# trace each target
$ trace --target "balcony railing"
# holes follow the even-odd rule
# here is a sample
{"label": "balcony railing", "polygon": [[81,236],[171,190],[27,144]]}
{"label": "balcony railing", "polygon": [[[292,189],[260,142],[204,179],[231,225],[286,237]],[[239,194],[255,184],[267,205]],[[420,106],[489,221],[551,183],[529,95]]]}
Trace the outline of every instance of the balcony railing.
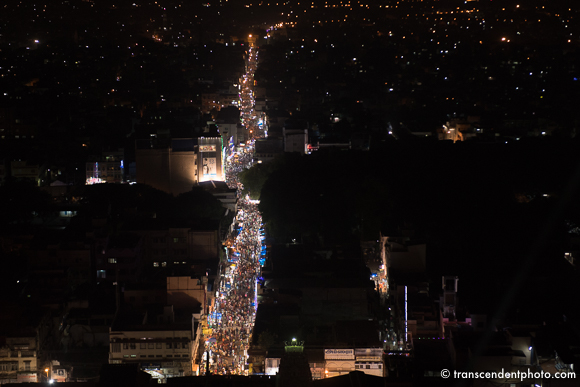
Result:
{"label": "balcony railing", "polygon": [[19,358],[19,357],[23,358],[27,358],[36,357],[36,351],[32,350],[19,351],[15,350],[17,351],[12,351],[0,352],[0,357]]}

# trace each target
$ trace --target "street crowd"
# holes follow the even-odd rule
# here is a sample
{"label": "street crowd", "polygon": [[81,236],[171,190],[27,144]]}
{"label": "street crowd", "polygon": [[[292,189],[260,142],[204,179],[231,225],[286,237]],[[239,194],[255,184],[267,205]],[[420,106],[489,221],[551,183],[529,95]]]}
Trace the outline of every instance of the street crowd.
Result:
{"label": "street crowd", "polygon": [[[227,260],[222,267],[222,275],[214,306],[208,317],[208,326],[210,334],[205,339],[205,355],[210,357],[205,360],[211,374],[230,374],[247,375],[246,360],[257,308],[257,281],[260,275],[260,265],[259,260],[266,250],[261,241],[263,233],[261,216],[257,208],[257,204],[246,197],[240,197],[243,188],[238,178],[238,173],[252,165],[253,141],[248,141],[245,146],[229,150],[225,165],[226,181],[229,187],[237,189],[239,198],[234,233],[230,235]],[[249,72],[255,70],[255,66],[246,66]],[[242,111],[247,112],[249,108],[243,105]],[[253,79],[253,74],[245,79]],[[201,372],[207,372],[204,366]]]}

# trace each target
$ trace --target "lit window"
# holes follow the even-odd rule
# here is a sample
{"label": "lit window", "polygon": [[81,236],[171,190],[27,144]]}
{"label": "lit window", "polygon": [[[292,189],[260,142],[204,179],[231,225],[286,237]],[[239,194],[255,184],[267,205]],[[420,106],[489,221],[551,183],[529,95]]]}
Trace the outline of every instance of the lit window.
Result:
{"label": "lit window", "polygon": [[116,258],[108,258],[108,263],[114,264],[118,263],[117,262]]}

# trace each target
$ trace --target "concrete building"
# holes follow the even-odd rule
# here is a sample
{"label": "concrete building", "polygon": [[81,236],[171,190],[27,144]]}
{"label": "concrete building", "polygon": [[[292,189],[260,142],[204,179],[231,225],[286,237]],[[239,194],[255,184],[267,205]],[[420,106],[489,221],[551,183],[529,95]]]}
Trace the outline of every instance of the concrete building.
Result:
{"label": "concrete building", "polygon": [[11,337],[7,337],[4,345],[0,349],[0,384],[9,383],[19,383],[28,382],[35,383],[41,380],[39,373],[37,357],[37,341],[35,332],[33,331],[28,334],[19,334]]}
{"label": "concrete building", "polygon": [[256,163],[266,163],[271,161],[278,155],[284,153],[284,146],[283,139],[273,138],[268,138],[264,139],[260,139],[256,140],[255,144],[254,153],[254,159]]}
{"label": "concrete building", "polygon": [[30,279],[29,291],[42,299],[52,296],[58,297],[69,288],[85,283],[90,283],[95,277],[93,269],[93,250],[91,245],[82,234],[64,233],[57,231],[47,231],[43,233],[37,233],[25,254],[28,261],[28,271]]}
{"label": "concrete building", "polygon": [[283,354],[279,364],[279,370],[277,378],[277,385],[280,387],[287,387],[300,386],[309,387],[312,382],[312,376],[307,358],[304,354],[304,342],[298,342],[295,338],[288,342],[285,343],[284,354]]}
{"label": "concrete building", "polygon": [[308,129],[288,129],[284,126],[283,130],[284,148],[284,152],[297,152],[303,154],[307,154],[308,134]]}
{"label": "concrete building", "polygon": [[[131,310],[127,308],[118,310],[109,332],[110,339],[109,358],[109,364],[138,364],[139,368],[150,374],[161,383],[166,383],[167,378],[198,375],[200,366],[199,361],[203,348],[201,341],[202,326],[201,322],[205,304],[207,286],[207,281],[185,276],[186,277],[167,277],[165,302],[152,304],[144,304]],[[134,295],[139,291],[130,293]]]}
{"label": "concrete building", "polygon": [[193,186],[197,183],[197,155],[195,151],[196,143],[195,139],[152,139],[150,140],[140,140],[136,141],[136,179],[137,183],[146,184],[158,189],[175,195],[190,191]]}
{"label": "concrete building", "polygon": [[205,190],[209,192],[217,199],[221,202],[223,207],[235,213],[237,212],[237,189],[233,188],[229,188],[225,182],[221,181],[215,181],[211,180],[213,181],[208,181],[199,183],[200,186]]}
{"label": "concrete building", "polygon": [[280,365],[284,352],[279,340],[298,336],[305,341],[304,354],[310,366],[313,380],[345,374],[357,370],[373,375],[383,376],[384,365],[382,361],[383,339],[378,323],[373,319],[373,310],[378,301],[375,295],[374,284],[370,279],[370,272],[365,266],[357,250],[339,249],[332,251],[313,251],[299,244],[284,245],[273,245],[270,251],[271,271],[262,272],[264,280],[258,291],[258,306],[252,340],[248,353],[253,373],[275,374],[281,369]]}
{"label": "concrete building", "polygon": [[201,109],[203,113],[209,113],[213,110],[220,110],[221,106],[220,99],[220,95],[215,88],[212,90],[208,90],[201,95]]}
{"label": "concrete building", "polygon": [[[50,363],[48,368],[49,378],[50,379],[49,383],[53,383],[55,382],[60,383],[67,382],[68,380],[71,369],[61,365],[59,361],[53,359]],[[45,370],[46,373],[46,367]]]}
{"label": "concrete building", "polygon": [[452,117],[447,123],[437,130],[437,136],[438,140],[449,140],[454,142],[461,141],[476,137],[484,133],[479,123],[480,121],[480,116],[469,116],[467,117]]}
{"label": "concrete building", "polygon": [[9,383],[37,382],[46,381],[45,365],[41,360],[40,352],[52,339],[52,313],[41,307],[37,304],[33,307],[25,307],[16,302],[16,298],[5,293],[2,302],[2,313],[0,313],[0,386]]}
{"label": "concrete building", "polygon": [[223,139],[220,137],[200,137],[198,140],[198,159],[197,170],[198,182],[202,182],[212,180],[221,181],[225,181],[225,177],[223,161]]}
{"label": "concrete building", "polygon": [[393,308],[396,313],[397,317],[393,332],[389,332],[389,338],[385,344],[392,351],[406,351],[411,350],[415,338],[438,338],[440,334],[440,328],[437,307],[429,297],[429,286],[425,279],[422,281],[415,279],[399,276],[396,280],[396,287],[392,289],[391,294],[396,294],[396,303]]}
{"label": "concrete building", "polygon": [[325,349],[324,352],[326,365],[327,377],[339,376],[343,374],[347,374],[350,372],[355,370],[355,358],[354,349],[351,348],[347,349],[339,348],[334,349]]}
{"label": "concrete building", "polygon": [[392,274],[395,272],[405,274],[411,274],[424,273],[426,270],[426,244],[420,241],[415,241],[412,237],[413,231],[404,230],[395,236],[388,236],[381,233],[380,237],[380,257],[381,263],[378,274],[377,282],[379,291],[383,296],[387,294],[391,285]]}
{"label": "concrete building", "polygon": [[36,185],[40,185],[41,182],[42,166],[29,160],[15,160],[11,162],[11,176],[18,180],[25,180],[33,182]]}
{"label": "concrete building", "polygon": [[104,310],[101,308],[92,308],[88,307],[74,307],[68,310],[61,321],[62,335],[60,342],[62,348],[69,349],[83,347],[106,347],[109,343],[109,329],[114,317],[114,308],[109,308],[109,310]]}
{"label": "concrete building", "polygon": [[382,356],[383,352],[382,348],[355,348],[355,370],[361,371],[369,375],[380,376],[380,377],[384,376],[384,364]]}
{"label": "concrete building", "polygon": [[219,122],[219,120],[217,124],[218,126],[218,131],[223,139],[224,143],[229,143],[230,138],[233,137],[234,144],[237,143],[238,131],[239,122]]}
{"label": "concrete building", "polygon": [[183,267],[187,267],[194,270],[194,266],[199,265],[204,273],[208,264],[217,266],[221,245],[219,224],[207,225],[202,229],[193,226],[186,221],[164,221],[160,219],[147,219],[129,222],[124,223],[124,231],[143,236],[143,262],[145,267],[156,269]]}
{"label": "concrete building", "polygon": [[[198,181],[199,172],[203,172],[202,166],[198,166],[198,155],[197,148],[199,139],[192,138],[172,139],[161,139],[153,138],[149,140],[136,140],[136,177],[137,183],[147,184],[157,189],[176,195],[190,191]],[[219,165],[221,169],[221,157],[214,155],[215,160],[213,165]],[[214,146],[216,154],[218,146]]]}
{"label": "concrete building", "polygon": [[[478,332],[482,332],[487,329],[487,316],[483,314],[468,313],[464,308],[459,305],[458,296],[458,276],[442,276],[442,292],[439,302],[439,313],[440,319],[439,324],[441,331],[439,337],[450,337],[452,333],[461,330],[466,330]],[[525,348],[529,347],[526,344]]]}
{"label": "concrete building", "polygon": [[102,183],[122,183],[124,180],[124,152],[122,148],[116,151],[103,152],[101,157],[93,157],[92,161],[87,161],[86,166],[86,177],[85,184],[88,185]]}
{"label": "concrete building", "polygon": [[[307,346],[303,348],[303,354],[309,365],[312,380],[317,380],[344,375],[356,370],[369,375],[383,377],[385,369],[383,359],[383,350],[379,347],[355,347],[345,348],[341,346],[336,346],[330,345],[330,348],[323,348],[319,346]],[[283,360],[284,352],[280,347],[269,351],[264,360],[264,373],[268,375],[277,375],[281,369],[280,365]]]}
{"label": "concrete building", "polygon": [[[215,123],[217,125],[219,134],[222,136],[224,144],[228,144],[232,137],[234,144],[239,144],[239,141],[244,140],[238,138],[239,128],[243,129],[240,119],[240,109],[236,106],[229,106],[221,109],[218,113]],[[236,100],[238,96],[236,93]]]}
{"label": "concrete building", "polygon": [[194,305],[199,305],[199,309],[204,313],[206,312],[207,290],[207,276],[200,279],[186,276],[181,276],[179,277],[167,277],[167,283],[166,287],[167,297],[167,303],[179,309],[192,307]]}
{"label": "concrete building", "polygon": [[95,257],[97,276],[97,281],[103,281],[114,282],[118,281],[127,282],[134,282],[140,280],[143,267],[143,247],[143,237],[135,233],[125,233],[108,238],[104,241],[98,239]]}
{"label": "concrete building", "polygon": [[[541,384],[541,379],[533,375],[540,370],[537,359],[533,354],[534,349],[533,338],[530,334],[512,333],[508,330],[494,332],[488,336],[481,332],[454,332],[451,338],[452,350],[452,358],[455,369],[462,370],[468,369],[477,372],[486,372],[492,370],[498,372],[509,373],[509,376],[503,375],[492,376],[486,380],[474,380],[473,386],[485,386],[494,385],[506,387],[516,383],[523,385]],[[486,337],[485,346],[481,345],[482,337]],[[522,376],[516,373],[520,372]]]}
{"label": "concrete building", "polygon": [[196,374],[199,366],[194,362],[198,356],[200,333],[200,326],[191,313],[182,313],[180,319],[174,311],[173,306],[169,305],[155,311],[152,307],[145,312],[126,313],[119,313],[110,329],[109,364],[139,364],[140,368],[162,382],[168,378],[183,376],[191,376]]}
{"label": "concrete building", "polygon": [[157,283],[142,283],[128,284],[124,286],[123,296],[125,304],[129,305],[138,310],[145,310],[150,305],[155,304],[172,305],[177,309],[191,309],[197,314],[205,313],[208,296],[208,282],[205,276],[200,278],[188,276],[167,276],[165,284]]}
{"label": "concrete building", "polygon": [[383,353],[382,348],[334,348],[324,350],[325,366],[325,373],[326,377],[333,377],[347,374],[353,371],[360,371],[366,374],[382,377],[384,376],[384,366],[382,358]]}
{"label": "concrete building", "polygon": [[388,270],[395,270],[404,273],[423,273],[426,269],[426,244],[404,236],[381,236],[381,257],[388,277]]}
{"label": "concrete building", "polygon": [[238,146],[241,144],[245,144],[249,136],[248,129],[239,122],[233,123],[234,122],[226,123],[221,123],[220,124],[218,120],[217,129],[223,140],[223,143],[227,146],[233,145],[234,146]]}

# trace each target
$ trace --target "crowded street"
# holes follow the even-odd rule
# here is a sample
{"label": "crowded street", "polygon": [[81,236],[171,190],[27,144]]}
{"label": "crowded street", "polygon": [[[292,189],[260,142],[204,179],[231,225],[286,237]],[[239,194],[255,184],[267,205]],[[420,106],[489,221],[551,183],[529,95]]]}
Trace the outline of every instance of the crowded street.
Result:
{"label": "crowded street", "polygon": [[204,338],[205,346],[203,374],[209,370],[209,374],[221,374],[248,375],[247,360],[247,352],[251,338],[257,306],[257,285],[260,274],[260,265],[266,253],[263,242],[264,236],[260,214],[255,201],[250,200],[248,196],[242,197],[241,193],[243,188],[238,178],[238,173],[252,166],[253,148],[255,136],[256,118],[253,112],[253,99],[252,94],[253,76],[256,66],[256,49],[252,47],[248,51],[243,87],[240,93],[240,114],[246,130],[246,142],[227,149],[225,160],[226,182],[230,188],[238,189],[238,203],[234,229],[227,238],[226,261],[222,263],[219,287],[216,291],[215,301],[207,319],[208,333]]}
{"label": "crowded street", "polygon": [[260,266],[259,261],[262,253],[261,232],[261,218],[256,204],[246,199],[240,200],[234,239],[232,246],[228,248],[227,265],[225,265],[221,283],[216,295],[216,301],[213,310],[208,317],[208,325],[212,335],[206,338],[206,354],[209,354],[209,365],[211,374],[246,374],[245,369],[247,351],[253,326],[257,306],[256,291],[257,281],[260,274]]}

